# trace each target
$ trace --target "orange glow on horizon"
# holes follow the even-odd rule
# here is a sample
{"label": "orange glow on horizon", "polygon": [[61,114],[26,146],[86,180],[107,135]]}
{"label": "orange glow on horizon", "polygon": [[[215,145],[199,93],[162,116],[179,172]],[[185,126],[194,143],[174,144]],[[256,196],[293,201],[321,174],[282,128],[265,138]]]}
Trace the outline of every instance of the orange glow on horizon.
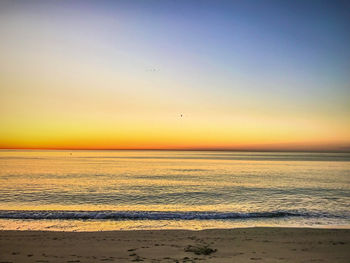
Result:
{"label": "orange glow on horizon", "polygon": [[[302,35],[309,37],[292,46],[290,36],[274,20],[267,24],[255,19],[260,15],[261,10],[253,17],[239,15],[233,6],[232,14],[223,8],[215,19],[216,23],[206,17],[212,10],[201,13],[196,8],[189,12],[179,13],[164,13],[165,9],[156,15],[148,13],[151,9],[137,2],[131,1],[129,8],[117,1],[113,4],[90,9],[81,3],[50,3],[43,5],[36,3],[4,3],[0,11],[1,56],[0,69],[0,148],[5,149],[180,149],[350,151],[350,96],[347,52],[343,19],[331,19],[328,23],[338,23],[340,25],[316,26],[313,31],[305,31]],[[309,17],[305,17],[306,28],[299,27],[300,20],[291,13],[291,25],[298,32],[316,25],[310,22]],[[237,23],[242,26],[231,27]]]}

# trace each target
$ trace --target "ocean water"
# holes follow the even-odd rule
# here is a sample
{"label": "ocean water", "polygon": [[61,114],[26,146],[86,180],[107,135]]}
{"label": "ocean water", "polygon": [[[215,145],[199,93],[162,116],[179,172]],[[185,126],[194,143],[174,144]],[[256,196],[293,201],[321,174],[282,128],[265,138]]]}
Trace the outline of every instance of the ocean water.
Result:
{"label": "ocean water", "polygon": [[27,150],[0,150],[0,229],[81,231],[152,229],[195,229],[264,226],[325,227],[350,228],[350,153],[294,153],[246,152],[192,151],[49,151]]}

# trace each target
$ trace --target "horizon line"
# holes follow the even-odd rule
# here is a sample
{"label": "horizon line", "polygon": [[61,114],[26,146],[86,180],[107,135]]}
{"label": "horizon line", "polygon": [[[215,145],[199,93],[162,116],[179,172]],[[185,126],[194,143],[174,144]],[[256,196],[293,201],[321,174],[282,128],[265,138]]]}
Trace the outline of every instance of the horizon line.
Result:
{"label": "horizon line", "polygon": [[239,152],[307,152],[330,153],[350,153],[350,149],[346,149],[342,150],[338,149],[337,150],[333,149],[334,150],[320,149],[321,150],[313,149],[278,149],[260,148],[262,149],[256,148],[252,149],[240,148],[229,148],[225,149],[221,148],[192,148],[194,149],[188,148],[68,148],[70,147],[64,148],[60,148],[50,147],[46,148],[34,147],[30,147],[24,148],[20,147],[8,148],[4,148],[0,147],[0,150],[46,150],[59,151],[57,150],[66,151],[206,151]]}

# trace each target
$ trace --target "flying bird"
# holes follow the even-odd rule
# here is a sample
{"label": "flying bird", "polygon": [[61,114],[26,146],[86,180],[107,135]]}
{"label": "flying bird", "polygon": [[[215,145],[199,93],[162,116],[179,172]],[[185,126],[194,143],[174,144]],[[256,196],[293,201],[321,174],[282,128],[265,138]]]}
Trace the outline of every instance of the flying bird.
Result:
{"label": "flying bird", "polygon": [[152,68],[148,68],[150,69],[146,69],[146,71],[151,72],[158,72],[159,70],[160,69]]}

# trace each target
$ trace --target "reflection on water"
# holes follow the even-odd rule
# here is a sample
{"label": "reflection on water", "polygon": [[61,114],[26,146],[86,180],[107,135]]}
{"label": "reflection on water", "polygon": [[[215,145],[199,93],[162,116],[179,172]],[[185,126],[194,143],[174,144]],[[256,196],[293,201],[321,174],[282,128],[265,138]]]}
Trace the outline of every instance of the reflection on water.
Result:
{"label": "reflection on water", "polygon": [[[169,151],[17,151],[1,150],[0,155],[0,219],[0,228],[5,229],[15,229],[19,227],[30,229],[97,230],[157,228],[180,228],[195,229],[260,225],[303,225],[313,226],[336,225],[350,225],[350,153],[292,153]],[[63,211],[77,212],[106,211],[121,211],[140,212],[161,211],[175,213],[191,212],[250,213],[290,212],[299,216],[267,217],[251,217],[222,220],[214,219],[208,220],[197,218],[186,220],[179,218],[163,220],[163,218],[135,220],[124,218],[103,219],[99,220],[88,218],[38,220],[20,218],[15,219],[5,218],[7,213],[15,210],[40,211],[56,210],[58,214]]]}

